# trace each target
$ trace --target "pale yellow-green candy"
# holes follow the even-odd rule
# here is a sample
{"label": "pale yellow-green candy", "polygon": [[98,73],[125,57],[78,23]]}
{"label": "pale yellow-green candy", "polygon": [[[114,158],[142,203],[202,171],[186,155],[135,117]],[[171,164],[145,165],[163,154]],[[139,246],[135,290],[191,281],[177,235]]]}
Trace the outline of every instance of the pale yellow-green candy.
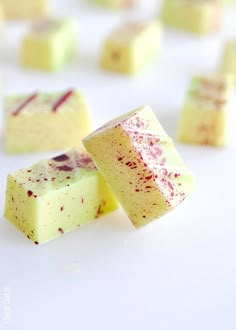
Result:
{"label": "pale yellow-green candy", "polygon": [[94,4],[98,6],[101,6],[106,8],[115,9],[124,9],[133,7],[135,4],[136,0],[86,0],[89,2]]}
{"label": "pale yellow-green candy", "polygon": [[176,150],[173,142],[163,129],[150,107],[145,106],[140,108],[113,120],[89,135],[83,141],[85,147],[90,154],[98,169],[103,176],[135,227],[139,228],[155,219],[160,217],[172,210],[177,206],[191,193],[194,188],[194,180],[192,174],[186,167]]}
{"label": "pale yellow-green candy", "polygon": [[0,1],[0,29],[2,27],[4,18],[5,18],[4,15],[3,11],[3,7]]}
{"label": "pale yellow-green candy", "polygon": [[67,64],[75,54],[76,44],[76,26],[74,21],[70,19],[43,19],[45,20],[40,20],[33,23],[31,29],[24,37],[21,46],[21,52],[20,56],[21,60],[21,65],[25,68],[47,71],[55,71],[59,70]]}
{"label": "pale yellow-green candy", "polygon": [[231,95],[233,84],[231,77],[222,75],[215,75],[213,76],[199,76],[192,79],[180,117],[178,133],[178,137],[179,141],[186,143],[209,145],[220,147],[226,146],[228,139],[228,114],[231,102]]}
{"label": "pale yellow-green candy", "polygon": [[0,0],[0,5],[2,5],[4,10],[4,14],[7,20],[8,19],[31,19],[43,17],[47,15],[48,11],[48,4],[47,6],[48,1],[46,0]]}
{"label": "pale yellow-green candy", "polygon": [[13,96],[9,96],[4,99],[5,125],[4,138],[5,150],[9,153],[20,153],[55,150],[60,150],[80,146],[82,138],[86,136],[90,131],[90,118],[89,111],[84,98],[81,93],[75,90],[68,90],[70,91],[55,93],[35,93],[27,95]]}
{"label": "pale yellow-green candy", "polygon": [[236,4],[236,0],[224,0],[224,3],[227,5],[235,5]]}
{"label": "pale yellow-green candy", "polygon": [[222,22],[223,14],[223,4],[221,0],[211,0],[213,1],[205,0],[198,1],[180,0],[163,0],[161,12],[161,19],[165,25],[175,28],[183,30],[201,35],[217,31],[220,27]]}
{"label": "pale yellow-green candy", "polygon": [[129,74],[133,74],[138,72],[151,62],[157,55],[160,49],[161,29],[160,23],[156,21],[144,23],[136,22],[129,22],[112,32],[110,36],[105,41],[101,57],[101,65],[104,69],[121,73]]}
{"label": "pale yellow-green candy", "polygon": [[230,40],[227,42],[226,42],[223,56],[221,66],[221,72],[225,73],[230,74],[234,77],[235,83],[236,81],[236,39],[234,40]]}
{"label": "pale yellow-green candy", "polygon": [[85,153],[74,149],[66,153],[49,160],[42,161],[30,167],[12,173],[8,175],[5,209],[5,216],[11,222],[36,244],[40,244],[57,237],[66,232],[70,231],[103,215],[115,210],[118,206],[115,198],[89,156]]}

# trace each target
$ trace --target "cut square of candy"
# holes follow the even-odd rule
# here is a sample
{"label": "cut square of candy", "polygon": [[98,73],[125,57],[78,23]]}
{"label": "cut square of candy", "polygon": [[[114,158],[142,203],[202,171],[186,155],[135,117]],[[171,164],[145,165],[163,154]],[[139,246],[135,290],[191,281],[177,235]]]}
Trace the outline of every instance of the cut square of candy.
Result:
{"label": "cut square of candy", "polygon": [[222,22],[223,14],[223,4],[221,0],[203,0],[199,1],[179,0],[163,0],[161,12],[161,18],[164,24],[169,26],[175,28],[198,34],[205,34],[217,31],[220,27]]}
{"label": "cut square of candy", "polygon": [[192,79],[180,117],[178,136],[179,141],[187,143],[191,143],[216,146],[220,147],[227,145],[228,131],[228,114],[231,103],[231,94],[233,85],[231,77],[218,75],[216,76],[199,76]]}
{"label": "cut square of candy", "polygon": [[145,106],[140,108],[113,120],[89,135],[83,141],[85,147],[90,154],[96,165],[120,203],[135,226],[139,228],[160,217],[172,210],[177,206],[191,193],[194,188],[194,180],[191,172],[187,169],[175,148],[174,143],[166,133],[157,119],[150,107]]}
{"label": "cut square of candy", "polygon": [[105,69],[121,73],[132,74],[139,72],[156,57],[160,48],[161,30],[160,22],[155,21],[146,23],[134,22],[129,22],[112,32],[110,36],[105,40],[101,58],[101,66]]}
{"label": "cut square of candy", "polygon": [[74,149],[66,153],[49,160],[42,161],[30,167],[14,172],[8,175],[5,209],[5,217],[12,223],[30,239],[36,244],[40,244],[57,237],[82,225],[92,221],[101,216],[117,209],[118,206],[115,198],[89,156],[85,153]]}
{"label": "cut square of candy", "polygon": [[81,139],[87,135],[90,131],[90,118],[89,111],[84,98],[81,93],[75,90],[70,90],[65,92],[47,93],[38,92],[26,95],[12,96],[8,96],[4,98],[5,127],[4,136],[5,150],[10,153],[20,153],[55,150],[81,146]]}
{"label": "cut square of candy", "polygon": [[33,23],[30,30],[23,39],[21,47],[21,63],[23,67],[33,69],[47,71],[57,71],[66,65],[71,59],[74,56],[76,47],[76,26],[74,20],[64,19],[60,20],[52,19],[44,19]]}

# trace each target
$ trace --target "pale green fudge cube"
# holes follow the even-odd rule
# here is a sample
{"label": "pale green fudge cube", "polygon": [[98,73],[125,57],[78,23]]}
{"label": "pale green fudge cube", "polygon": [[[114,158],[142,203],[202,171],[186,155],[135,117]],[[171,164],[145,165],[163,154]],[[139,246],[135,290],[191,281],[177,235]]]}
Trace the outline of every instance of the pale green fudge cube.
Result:
{"label": "pale green fudge cube", "polygon": [[45,71],[56,71],[60,69],[71,60],[75,53],[76,45],[76,26],[74,21],[69,19],[63,19],[59,20],[53,19],[47,19],[39,21],[33,23],[31,29],[23,39],[21,47],[21,65],[25,68],[27,68]]}
{"label": "pale green fudge cube", "polygon": [[127,74],[135,74],[141,71],[157,56],[160,49],[161,43],[162,28],[160,23],[156,21],[150,21],[148,22],[129,22],[114,30],[106,40],[103,47],[101,58],[101,67],[107,70]]}
{"label": "pale green fudge cube", "polygon": [[197,76],[192,79],[181,113],[180,118],[178,132],[178,136],[179,142],[204,145],[209,145],[217,147],[223,147],[227,145],[228,141],[228,116],[231,105],[231,98],[233,87],[233,83],[230,76],[220,75],[216,75],[212,76]]}
{"label": "pale green fudge cube", "polygon": [[163,3],[161,11],[161,19],[165,25],[175,28],[198,34],[205,34],[217,31],[220,27],[222,22],[223,14],[223,4],[221,0],[203,0],[199,1],[179,0],[163,0]]}
{"label": "pale green fudge cube", "polygon": [[195,181],[191,173],[186,166],[175,148],[174,143],[166,133],[159,122],[151,108],[148,106],[144,106],[116,118],[109,122],[92,133],[83,140],[84,145],[86,149],[90,154],[99,170],[104,177],[135,227],[139,228],[164,215],[176,208],[194,189]]}
{"label": "pale green fudge cube", "polygon": [[7,187],[5,207],[5,217],[12,223],[30,239],[36,244],[40,244],[57,237],[82,225],[90,222],[101,216],[117,209],[118,205],[114,196],[108,187],[89,156],[84,152],[73,149],[66,153],[49,160],[42,161],[30,167],[9,174],[7,182]]}
{"label": "pale green fudge cube", "polygon": [[221,65],[221,72],[232,75],[236,83],[236,39],[234,40],[229,40],[225,45],[224,52]]}
{"label": "pale green fudge cube", "polygon": [[121,9],[130,8],[134,6],[136,2],[136,0],[87,0],[87,2],[89,2],[98,6],[100,6],[111,9]]}
{"label": "pale green fudge cube", "polygon": [[80,146],[83,138],[89,133],[91,128],[90,121],[90,115],[86,100],[80,92],[74,89],[67,91],[50,93],[38,92],[25,95],[6,96],[3,101],[4,109],[4,141],[5,151],[9,153],[22,153],[43,151],[56,150],[62,150]]}

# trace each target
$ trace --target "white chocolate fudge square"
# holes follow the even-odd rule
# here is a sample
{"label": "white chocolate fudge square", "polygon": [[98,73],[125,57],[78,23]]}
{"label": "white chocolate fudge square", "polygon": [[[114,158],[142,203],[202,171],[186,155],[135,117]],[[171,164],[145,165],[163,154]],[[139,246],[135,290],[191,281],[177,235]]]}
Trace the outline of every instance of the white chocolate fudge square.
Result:
{"label": "white chocolate fudge square", "polygon": [[87,104],[81,93],[75,90],[71,90],[64,92],[49,93],[37,92],[27,95],[7,96],[4,100],[5,119],[4,138],[5,150],[9,153],[22,153],[43,151],[56,150],[61,150],[69,148],[81,146],[81,141],[90,131],[90,116]]}
{"label": "white chocolate fudge square", "polygon": [[150,107],[145,106],[115,119],[89,135],[83,141],[85,147],[90,154],[98,169],[103,176],[135,227],[139,228],[160,217],[171,211],[176,207],[191,193],[194,188],[194,180],[191,172],[187,169],[175,148],[174,143],[166,133],[159,122]]}
{"label": "white chocolate fudge square", "polygon": [[228,114],[231,104],[231,95],[233,84],[229,76],[219,75],[215,75],[213,76],[199,76],[192,79],[180,117],[178,136],[180,142],[207,145],[222,147],[228,144]]}
{"label": "white chocolate fudge square", "polygon": [[76,47],[76,25],[73,19],[44,19],[35,21],[31,26],[31,27],[22,40],[20,56],[21,65],[25,68],[34,70],[38,70],[52,72],[62,69],[65,65],[71,61],[75,53]]}
{"label": "white chocolate fudge square", "polygon": [[202,35],[217,31],[221,26],[223,15],[223,5],[222,0],[203,0],[199,1],[179,0],[163,0],[161,12],[161,19],[164,24],[173,28],[179,29],[185,31],[197,34]]}
{"label": "white chocolate fudge square", "polygon": [[34,165],[17,171],[8,175],[5,209],[5,217],[12,223],[30,239],[36,244],[40,244],[60,236],[66,232],[73,230],[106,214],[117,209],[118,205],[114,196],[108,187],[89,156],[85,153],[74,149],[51,159],[41,161]]}
{"label": "white chocolate fudge square", "polygon": [[128,74],[134,74],[140,71],[156,57],[160,49],[161,37],[161,31],[162,31],[160,23],[156,21],[143,23],[139,22],[130,22],[113,31],[106,40],[104,44],[101,59],[101,65],[104,69],[116,72]]}

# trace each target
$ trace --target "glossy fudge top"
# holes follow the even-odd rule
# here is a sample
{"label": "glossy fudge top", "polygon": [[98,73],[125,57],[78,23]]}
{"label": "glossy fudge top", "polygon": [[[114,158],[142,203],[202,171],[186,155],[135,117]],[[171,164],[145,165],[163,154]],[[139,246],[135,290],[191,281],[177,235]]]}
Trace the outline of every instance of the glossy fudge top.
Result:
{"label": "glossy fudge top", "polygon": [[198,102],[199,104],[204,106],[208,103],[212,108],[221,110],[227,102],[231,91],[232,83],[230,76],[219,75],[217,76],[197,76],[192,79],[189,90],[189,95],[190,99],[194,100],[194,102]]}
{"label": "glossy fudge top", "polygon": [[93,175],[98,172],[90,156],[83,152],[74,149],[66,153],[53,158],[49,160],[45,160],[33,165],[33,166],[14,172],[10,174],[15,180],[20,185],[26,190],[28,197],[35,198],[62,188],[66,188],[84,178]]}
{"label": "glossy fudge top", "polygon": [[84,104],[84,100],[82,95],[78,91],[70,90],[69,91],[57,93],[48,93],[36,92],[31,94],[14,96],[9,96],[5,97],[4,102],[4,108],[7,115],[16,116],[27,114],[40,113],[54,113],[64,111],[80,111]]}
{"label": "glossy fudge top", "polygon": [[149,27],[151,23],[152,24],[156,24],[154,22],[150,23],[138,22],[128,22],[121,26],[119,27],[113,31],[109,37],[109,41],[110,40],[115,43],[124,43],[129,42],[137,37],[142,33],[144,32],[148,25]]}

